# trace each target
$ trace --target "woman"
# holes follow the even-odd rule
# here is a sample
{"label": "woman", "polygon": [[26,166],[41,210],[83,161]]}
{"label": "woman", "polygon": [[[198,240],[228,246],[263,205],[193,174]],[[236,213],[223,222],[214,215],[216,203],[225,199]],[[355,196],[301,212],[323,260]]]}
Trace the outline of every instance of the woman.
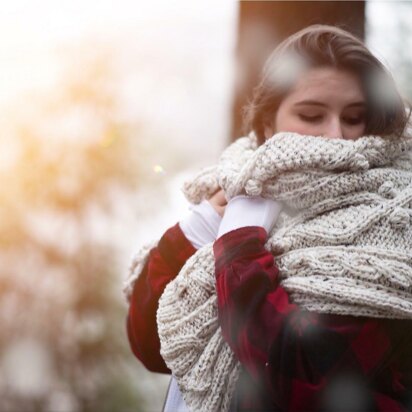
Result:
{"label": "woman", "polygon": [[[412,407],[412,345],[411,335],[404,334],[412,325],[409,320],[386,319],[324,314],[316,317],[316,325],[311,318],[300,319],[300,308],[291,302],[287,293],[277,282],[278,270],[271,255],[264,247],[267,235],[271,231],[282,208],[280,202],[258,196],[236,196],[227,203],[223,190],[219,190],[208,199],[193,207],[191,213],[165,232],[157,246],[151,249],[149,256],[132,287],[127,323],[127,331],[132,350],[150,371],[170,373],[161,356],[156,321],[158,301],[165,287],[179,272],[186,261],[199,248],[212,241],[216,265],[216,286],[220,324],[223,336],[242,364],[242,373],[230,406],[232,411],[255,410],[304,411],[312,410],[405,411]],[[277,47],[265,65],[262,78],[246,111],[246,128],[253,131],[261,144],[278,132],[294,132],[307,135],[354,140],[365,135],[402,135],[408,120],[404,103],[397,92],[390,75],[359,39],[336,27],[315,25],[295,33]],[[186,408],[176,387],[172,385],[166,405],[167,410]],[[373,381],[364,378],[371,367],[375,372]],[[307,334],[314,329],[315,335]]]}

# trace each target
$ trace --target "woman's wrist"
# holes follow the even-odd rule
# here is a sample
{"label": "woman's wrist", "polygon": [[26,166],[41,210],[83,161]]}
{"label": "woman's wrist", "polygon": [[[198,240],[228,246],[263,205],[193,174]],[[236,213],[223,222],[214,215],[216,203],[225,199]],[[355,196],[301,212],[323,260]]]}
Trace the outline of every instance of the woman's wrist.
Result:
{"label": "woman's wrist", "polygon": [[277,219],[282,208],[281,202],[257,196],[238,195],[231,199],[226,206],[224,215],[219,227],[217,238],[221,237],[224,234],[241,227],[250,226],[258,226],[263,227],[268,234],[269,234]]}

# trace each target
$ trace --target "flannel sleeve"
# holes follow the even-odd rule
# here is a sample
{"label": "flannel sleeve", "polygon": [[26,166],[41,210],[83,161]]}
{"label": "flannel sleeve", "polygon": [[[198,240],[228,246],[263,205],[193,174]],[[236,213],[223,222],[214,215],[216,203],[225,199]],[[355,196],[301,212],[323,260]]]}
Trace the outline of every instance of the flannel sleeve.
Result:
{"label": "flannel sleeve", "polygon": [[264,248],[267,235],[266,230],[259,226],[249,226],[233,230],[218,238],[214,243],[215,267],[216,283],[219,318],[223,336],[242,363],[248,368],[250,373],[256,377],[262,373],[268,360],[268,344],[281,334],[285,322],[289,314],[297,311],[298,307],[290,302],[287,294],[283,288],[278,286],[278,269],[275,264],[273,255]]}
{"label": "flannel sleeve", "polygon": [[161,373],[171,373],[160,354],[160,343],[157,330],[156,315],[159,300],[167,284],[175,278],[186,261],[196,250],[185,236],[177,222],[163,234],[157,246],[150,251],[149,257],[140,275],[134,284],[126,321],[127,336],[133,353],[150,371]]}
{"label": "flannel sleeve", "polygon": [[[261,226],[238,228],[225,234],[216,240],[214,244],[216,286],[219,319],[223,336],[240,361],[254,379],[263,381],[273,400],[276,407],[290,412],[308,410],[330,410],[339,406],[328,403],[350,401],[347,396],[340,399],[332,390],[338,390],[341,383],[353,383],[354,392],[360,388],[367,409],[371,403],[378,410],[406,411],[399,401],[409,393],[411,388],[404,390],[411,371],[405,375],[397,358],[399,350],[398,341],[407,342],[411,348],[411,338],[404,335],[406,330],[411,330],[411,321],[400,321],[330,314],[319,314],[305,310],[293,303],[279,281],[279,271],[275,264],[273,255],[263,247],[268,236]],[[401,353],[409,358],[412,352],[404,347]]]}

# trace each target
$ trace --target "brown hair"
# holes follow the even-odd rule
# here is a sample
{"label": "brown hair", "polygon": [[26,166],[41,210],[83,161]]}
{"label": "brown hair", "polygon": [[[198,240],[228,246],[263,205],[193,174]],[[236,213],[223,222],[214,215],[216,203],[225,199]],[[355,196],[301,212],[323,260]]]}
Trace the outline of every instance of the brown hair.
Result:
{"label": "brown hair", "polygon": [[401,97],[397,89],[391,74],[379,60],[371,53],[362,41],[350,33],[341,28],[329,25],[313,24],[291,35],[277,46],[267,60],[264,66],[260,83],[254,88],[252,100],[244,107],[244,132],[248,133],[253,129],[261,145],[265,141],[264,128],[273,122],[274,116],[282,100],[290,89],[290,84],[279,77],[280,69],[287,56],[298,56],[305,62],[305,66],[314,67],[331,67],[348,71],[357,75],[360,80],[367,103],[365,135],[371,134],[384,136],[392,134],[398,136],[402,135],[411,115],[411,104]]}

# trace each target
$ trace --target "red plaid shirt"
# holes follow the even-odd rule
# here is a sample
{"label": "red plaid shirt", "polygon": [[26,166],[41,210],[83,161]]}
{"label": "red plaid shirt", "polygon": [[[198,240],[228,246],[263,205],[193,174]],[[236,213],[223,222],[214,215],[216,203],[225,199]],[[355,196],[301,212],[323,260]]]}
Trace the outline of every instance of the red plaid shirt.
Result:
{"label": "red plaid shirt", "polygon": [[184,235],[178,223],[163,234],[157,246],[150,251],[149,258],[134,285],[127,317],[127,333],[131,348],[136,357],[151,371],[161,373],[171,373],[160,354],[160,343],[157,331],[156,314],[159,300],[167,284],[175,278],[186,261],[196,250]]}
{"label": "red plaid shirt", "polygon": [[[265,229],[256,226],[237,229],[222,236],[214,244],[216,284],[219,316],[223,336],[239,359],[243,368],[230,410],[245,411],[269,410],[280,411],[383,411],[387,412],[412,411],[412,321],[320,314],[306,311],[291,303],[288,295],[279,284],[277,268],[272,255],[264,248],[266,234]],[[156,329],[156,313],[158,301],[167,283],[175,277],[184,263],[196,251],[176,224],[165,232],[157,247],[152,249],[148,262],[135,284],[127,318],[127,331],[132,350],[148,369],[157,372],[170,373],[159,353],[160,344]]]}

